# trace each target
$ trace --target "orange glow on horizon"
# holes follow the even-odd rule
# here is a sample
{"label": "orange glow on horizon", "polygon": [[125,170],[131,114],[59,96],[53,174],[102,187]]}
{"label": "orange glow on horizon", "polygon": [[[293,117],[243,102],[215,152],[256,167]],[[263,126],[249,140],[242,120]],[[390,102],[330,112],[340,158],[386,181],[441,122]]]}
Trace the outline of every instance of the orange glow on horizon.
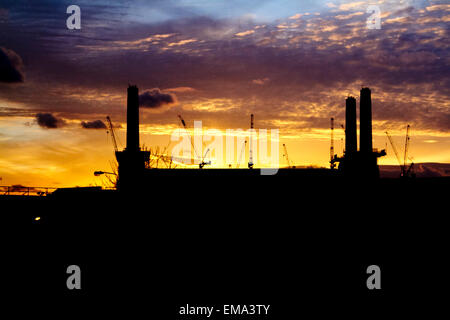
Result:
{"label": "orange glow on horizon", "polygon": [[[48,187],[99,186],[112,186],[105,177],[95,177],[93,173],[97,170],[111,171],[115,165],[112,143],[104,130],[82,130],[77,127],[69,127],[61,129],[43,129],[35,125],[23,125],[31,118],[19,117],[0,118],[0,174],[2,185],[16,185]],[[282,143],[286,144],[291,165],[300,166],[329,167],[330,129],[314,129],[307,132],[297,131],[280,131],[279,152],[279,167],[286,167],[287,163],[283,155]],[[450,135],[438,133],[412,131],[410,154],[414,162],[439,162],[450,163]],[[179,129],[173,124],[150,127],[143,124],[141,134],[141,145],[154,148],[159,146],[161,151],[169,145],[168,155],[171,151],[175,142],[170,143],[170,133]],[[397,161],[383,132],[376,130],[374,134],[374,147],[380,149],[387,147],[388,155],[378,161],[382,165],[398,165]],[[335,152],[341,156],[344,143],[343,130],[335,129]],[[404,133],[400,130],[391,133],[399,152],[403,153]],[[229,163],[216,161],[209,168],[229,168]],[[119,141],[124,142],[126,130],[123,128],[116,131]],[[248,144],[247,144],[244,161],[239,164],[241,168],[246,167],[248,160]],[[226,145],[226,132],[219,131],[223,140]],[[208,143],[204,143],[203,152],[208,148]],[[233,168],[238,167],[236,162],[231,164]],[[235,142],[236,159],[238,156],[237,147]],[[180,166],[178,168],[195,166]],[[204,126],[204,130],[210,129]]]}

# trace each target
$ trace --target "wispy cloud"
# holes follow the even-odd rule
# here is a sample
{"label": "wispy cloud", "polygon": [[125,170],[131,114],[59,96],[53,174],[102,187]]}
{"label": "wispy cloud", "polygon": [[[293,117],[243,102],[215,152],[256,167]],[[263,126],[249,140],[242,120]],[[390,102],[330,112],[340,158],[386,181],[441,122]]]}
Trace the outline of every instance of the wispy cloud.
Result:
{"label": "wispy cloud", "polygon": [[184,39],[186,40],[181,40],[177,42],[169,43],[168,45],[169,47],[176,46],[180,46],[191,43],[198,41],[195,39]]}
{"label": "wispy cloud", "polygon": [[248,30],[246,31],[240,32],[235,34],[236,36],[241,37],[242,37],[256,33],[255,32],[255,30]]}
{"label": "wispy cloud", "polygon": [[368,3],[364,1],[356,1],[358,2],[354,2],[344,3],[340,5],[339,6],[339,10],[344,11],[348,11],[358,9],[364,8],[363,7],[368,5]]}

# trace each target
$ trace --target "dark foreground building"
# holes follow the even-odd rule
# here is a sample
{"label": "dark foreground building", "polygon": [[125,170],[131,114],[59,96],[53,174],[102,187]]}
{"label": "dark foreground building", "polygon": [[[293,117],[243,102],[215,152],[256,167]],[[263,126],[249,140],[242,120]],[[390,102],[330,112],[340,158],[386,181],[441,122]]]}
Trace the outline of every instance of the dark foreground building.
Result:
{"label": "dark foreground building", "polygon": [[[369,179],[379,179],[379,170],[377,159],[387,154],[384,149],[379,152],[372,147],[372,112],[371,89],[362,87],[360,99],[360,147],[358,152],[357,143],[357,132],[356,99],[349,96],[346,101],[346,136],[344,156],[340,158],[335,156],[331,163],[339,163],[339,170],[321,169],[278,169],[276,176],[288,176],[302,178],[306,184],[309,181],[319,182],[326,179],[350,178]],[[139,139],[139,92],[137,86],[128,87],[127,110],[127,147],[122,151],[115,152],[119,167],[119,172],[117,186],[120,191],[132,191],[149,189],[153,186],[158,177],[176,177],[182,179],[202,179],[206,177],[229,179],[251,176],[260,176],[262,172],[258,169],[178,169],[163,169],[149,168],[150,151],[141,150]]]}
{"label": "dark foreground building", "polygon": [[[161,183],[161,178],[177,178],[186,181],[189,179],[213,179],[217,178],[222,180],[233,179],[238,179],[242,177],[258,176],[265,175],[261,171],[261,169],[245,168],[238,169],[234,168],[220,169],[165,169],[149,168],[150,151],[141,150],[139,139],[139,94],[137,86],[133,86],[128,87],[127,110],[127,144],[125,150],[116,152],[116,158],[118,162],[118,179],[117,184],[118,190],[134,192],[138,190],[146,190],[154,188],[155,184]],[[311,180],[318,180],[341,176],[341,172],[336,170],[324,169],[293,169],[279,168],[275,175],[280,176],[294,176],[302,178],[306,181]]]}

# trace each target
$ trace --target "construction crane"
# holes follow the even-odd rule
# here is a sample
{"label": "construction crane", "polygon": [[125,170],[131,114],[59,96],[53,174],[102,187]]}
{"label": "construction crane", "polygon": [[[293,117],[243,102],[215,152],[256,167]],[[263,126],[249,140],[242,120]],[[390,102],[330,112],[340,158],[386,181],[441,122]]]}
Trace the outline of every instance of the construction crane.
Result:
{"label": "construction crane", "polygon": [[286,157],[287,165],[288,163],[288,168],[291,168],[290,162],[288,156],[287,148],[285,144],[283,144],[284,152],[283,158],[284,157]]}
{"label": "construction crane", "polygon": [[203,165],[209,164],[210,166],[211,162],[212,161],[205,162],[204,160],[208,154],[210,150],[209,148],[208,148],[205,153],[203,157],[201,162],[201,166],[199,165],[200,169],[201,169],[205,166]]}
{"label": "construction crane", "polygon": [[[410,138],[409,135],[410,130],[410,126],[408,123],[406,130],[405,146],[404,153],[404,158],[403,165],[404,171],[406,170],[407,160],[409,145]],[[406,173],[405,171],[404,173]]]}
{"label": "construction crane", "polygon": [[401,162],[401,160],[394,143],[392,139],[392,138],[387,131],[385,133],[387,136],[391,145],[395,155],[398,161],[401,171],[401,175],[402,177],[404,173],[404,169],[403,166]]}
{"label": "construction crane", "polygon": [[186,132],[189,136],[190,137],[191,145],[197,158],[197,159],[201,159],[201,161],[199,164],[199,168],[201,169],[206,165],[210,165],[211,163],[211,161],[205,162],[204,159],[208,153],[209,151],[209,147],[205,153],[206,154],[202,157],[199,156],[194,144],[194,141],[192,135],[190,135],[185,121],[179,113],[178,117],[180,120],[182,125]]}
{"label": "construction crane", "polygon": [[411,163],[407,169],[407,165],[408,155],[409,150],[410,140],[410,126],[408,123],[406,130],[405,146],[404,163],[403,165],[404,169],[404,177],[414,177],[415,175],[413,171],[414,165],[413,161],[411,161]]}
{"label": "construction crane", "polygon": [[114,150],[116,152],[118,152],[118,148],[116,139],[112,122],[109,116],[106,117],[108,125],[108,130],[111,136],[113,144]]}
{"label": "construction crane", "polygon": [[330,168],[333,169],[334,169],[336,165],[335,164],[333,161],[334,155],[334,119],[332,116],[330,120],[331,124],[331,137],[330,154]]}
{"label": "construction crane", "polygon": [[250,138],[249,155],[249,159],[248,168],[251,169],[252,169],[254,165],[253,160],[253,139],[254,121],[254,116],[255,115],[251,114],[251,125]]}
{"label": "construction crane", "polygon": [[412,161],[411,164],[407,169],[407,163],[408,155],[410,140],[410,125],[408,124],[406,129],[405,146],[404,152],[403,163],[398,153],[392,138],[387,131],[385,132],[387,136],[392,147],[399,164],[401,171],[401,177],[408,177],[412,175],[413,174],[412,172],[414,164]]}
{"label": "construction crane", "polygon": [[242,146],[239,158],[238,159],[237,168],[241,167],[240,166],[240,164],[244,151],[245,153],[245,149],[247,142],[247,140],[245,140]]}

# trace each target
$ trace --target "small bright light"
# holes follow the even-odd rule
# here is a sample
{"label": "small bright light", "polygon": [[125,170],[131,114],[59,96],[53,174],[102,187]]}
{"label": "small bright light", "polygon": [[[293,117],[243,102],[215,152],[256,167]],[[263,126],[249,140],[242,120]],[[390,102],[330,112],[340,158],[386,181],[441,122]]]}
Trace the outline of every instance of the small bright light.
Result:
{"label": "small bright light", "polygon": [[40,217],[36,217],[35,219],[36,221],[40,220]]}

